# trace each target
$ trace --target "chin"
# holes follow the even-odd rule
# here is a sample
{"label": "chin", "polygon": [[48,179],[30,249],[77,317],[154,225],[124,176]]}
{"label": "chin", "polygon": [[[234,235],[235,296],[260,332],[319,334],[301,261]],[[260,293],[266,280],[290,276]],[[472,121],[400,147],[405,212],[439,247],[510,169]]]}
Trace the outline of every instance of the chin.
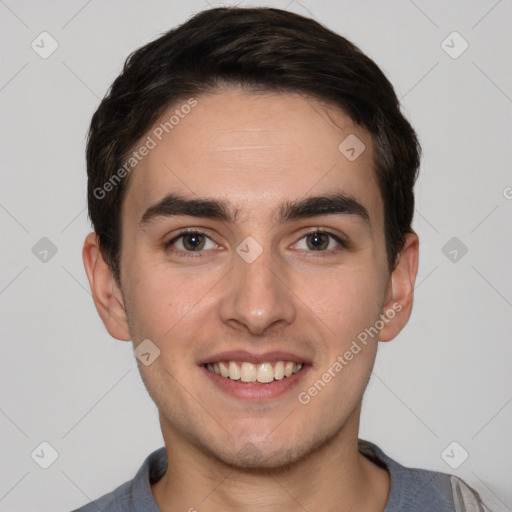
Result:
{"label": "chin", "polygon": [[300,460],[304,457],[305,453],[297,447],[289,447],[285,449],[270,451],[266,450],[262,451],[252,443],[248,443],[235,453],[225,454],[217,454],[217,458],[221,460],[223,463],[232,468],[241,471],[265,471],[277,469],[282,469]]}
{"label": "chin", "polygon": [[241,471],[247,470],[252,472],[284,469],[306,458],[325,444],[334,436],[330,435],[323,439],[276,439],[269,441],[253,441],[248,440],[244,443],[240,441],[236,443],[235,450],[226,451],[227,445],[219,446],[215,448],[209,447],[203,447],[210,455],[231,468]]}

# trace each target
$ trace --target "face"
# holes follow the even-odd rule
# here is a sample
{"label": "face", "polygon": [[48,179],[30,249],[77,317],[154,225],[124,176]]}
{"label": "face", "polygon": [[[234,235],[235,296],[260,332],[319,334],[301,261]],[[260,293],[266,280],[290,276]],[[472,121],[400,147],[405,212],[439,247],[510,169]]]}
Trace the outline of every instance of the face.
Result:
{"label": "face", "polygon": [[392,319],[381,320],[396,302],[386,260],[383,203],[374,173],[372,137],[341,112],[295,94],[253,94],[235,89],[196,97],[197,103],[167,133],[156,130],[181,105],[173,105],[147,134],[156,144],[134,169],[122,206],[121,284],[117,298],[127,312],[103,317],[110,333],[119,338],[111,317],[126,323],[135,346],[148,339],[161,351],[147,367],[139,361],[142,379],[159,409],[163,434],[236,466],[277,467],[297,460],[344,432],[357,433],[360,403],[373,366],[379,330],[396,334],[406,320],[396,307]]}

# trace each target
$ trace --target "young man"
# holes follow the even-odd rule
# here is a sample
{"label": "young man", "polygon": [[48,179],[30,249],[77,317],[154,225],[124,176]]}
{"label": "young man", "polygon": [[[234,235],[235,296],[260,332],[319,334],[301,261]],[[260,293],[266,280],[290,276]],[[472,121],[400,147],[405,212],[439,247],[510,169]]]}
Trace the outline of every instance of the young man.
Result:
{"label": "young man", "polygon": [[203,12],[132,54],[93,118],[87,148],[89,212],[95,231],[86,238],[82,255],[96,306],[109,333],[118,340],[132,340],[144,384],[158,408],[165,447],[150,454],[133,480],[78,510],[137,511],[323,510],[380,512],[488,510],[475,492],[455,476],[400,466],[375,445],[358,439],[361,402],[374,363],[378,342],[393,340],[410,318],[418,260],[418,238],[411,228],[420,149],[414,131],[402,115],[393,88],[376,65],[348,41],[311,20],[277,9],[220,8]]}

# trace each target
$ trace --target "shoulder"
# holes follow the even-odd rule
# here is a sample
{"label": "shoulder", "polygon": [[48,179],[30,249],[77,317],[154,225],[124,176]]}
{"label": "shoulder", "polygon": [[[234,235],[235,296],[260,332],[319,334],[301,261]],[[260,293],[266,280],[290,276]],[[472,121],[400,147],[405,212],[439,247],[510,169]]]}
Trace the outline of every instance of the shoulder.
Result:
{"label": "shoulder", "polygon": [[120,485],[112,491],[89,503],[71,512],[132,512],[143,511],[147,512],[160,511],[155,502],[151,490],[151,484],[160,479],[167,469],[167,457],[164,446],[151,453],[144,461],[134,478]]}
{"label": "shoulder", "polygon": [[455,476],[450,475],[450,480],[452,487],[454,502],[455,506],[455,510],[463,512],[466,511],[492,512],[482,500],[478,492],[469,486],[462,480]]}
{"label": "shoulder", "polygon": [[424,510],[440,512],[491,512],[489,508],[483,503],[478,493],[458,477],[446,473],[416,468],[405,467],[389,457],[378,447],[370,442],[360,440],[359,445],[359,451],[375,463],[387,469],[391,479],[391,486],[387,504],[384,512],[398,512],[414,510],[419,512]]}
{"label": "shoulder", "polygon": [[121,485],[114,490],[91,502],[71,512],[90,512],[107,511],[112,512],[131,511],[132,509],[130,505],[130,497],[131,493],[130,490],[132,482],[131,480]]}

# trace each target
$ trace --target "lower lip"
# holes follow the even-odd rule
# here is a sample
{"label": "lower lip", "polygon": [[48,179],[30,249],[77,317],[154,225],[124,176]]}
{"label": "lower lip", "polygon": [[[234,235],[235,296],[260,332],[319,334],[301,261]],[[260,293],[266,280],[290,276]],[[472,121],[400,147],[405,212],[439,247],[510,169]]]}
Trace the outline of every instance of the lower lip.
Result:
{"label": "lower lip", "polygon": [[234,380],[226,378],[211,372],[204,367],[199,367],[205,372],[207,377],[218,387],[229,394],[237,398],[256,401],[264,401],[277,398],[294,388],[309,370],[310,365],[304,365],[300,371],[290,376],[267,384],[245,383],[238,380]]}

